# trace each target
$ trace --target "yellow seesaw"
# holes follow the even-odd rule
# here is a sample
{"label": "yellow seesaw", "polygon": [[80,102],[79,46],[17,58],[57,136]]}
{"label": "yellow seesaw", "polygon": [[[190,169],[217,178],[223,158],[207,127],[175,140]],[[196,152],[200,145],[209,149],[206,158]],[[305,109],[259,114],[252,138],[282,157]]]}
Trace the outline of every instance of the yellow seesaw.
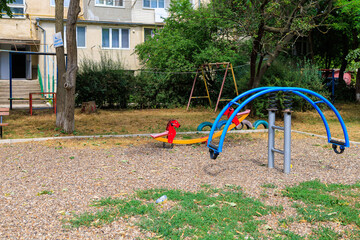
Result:
{"label": "yellow seesaw", "polygon": [[[209,136],[207,136],[203,137],[194,139],[190,139],[178,140],[174,139],[173,142],[175,144],[192,144],[205,142],[207,141]],[[157,134],[151,135],[150,136],[154,138],[156,140],[161,142],[168,143],[168,139],[163,137],[164,136],[168,135],[168,131],[165,131],[165,132]],[[250,111],[248,110],[238,114],[238,115],[242,116],[238,119],[240,123],[241,122],[249,115]],[[217,132],[213,135],[213,138],[220,137],[223,131],[222,129],[221,131]],[[228,132],[237,126],[235,124],[231,124],[228,129]]]}

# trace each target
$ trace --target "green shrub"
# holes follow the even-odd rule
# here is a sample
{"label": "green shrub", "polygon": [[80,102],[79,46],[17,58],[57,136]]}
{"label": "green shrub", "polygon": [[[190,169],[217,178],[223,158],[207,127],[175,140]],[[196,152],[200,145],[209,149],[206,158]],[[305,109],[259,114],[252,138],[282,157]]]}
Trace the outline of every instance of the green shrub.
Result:
{"label": "green shrub", "polygon": [[193,78],[193,73],[185,74],[167,73],[163,72],[161,73],[142,71],[136,75],[135,80],[132,84],[132,88],[130,100],[131,102],[136,103],[137,106],[141,108],[149,108],[170,107],[174,107],[183,105],[187,103],[191,89]]}
{"label": "green shrub", "polygon": [[[355,84],[353,80],[348,86],[344,81],[340,81],[337,79],[335,79],[334,96],[334,102],[339,102],[337,101],[346,102],[352,102],[356,101],[356,93]],[[323,81],[327,90],[331,95],[332,89],[332,79],[328,79],[324,78]]]}
{"label": "green shrub", "polygon": [[116,61],[105,55],[102,55],[100,61],[96,62],[90,59],[85,59],[81,62],[77,77],[76,92],[76,104],[81,104],[82,102],[93,101],[100,107],[104,106],[126,108],[129,96],[129,91],[130,83],[133,82],[134,74],[132,71],[124,70],[120,61]]}
{"label": "green shrub", "polygon": [[[259,87],[269,86],[288,87],[296,87],[308,89],[318,93],[328,99],[329,99],[330,94],[322,82],[321,75],[318,67],[308,61],[305,61],[301,64],[294,64],[291,60],[279,57],[267,71],[261,82]],[[266,117],[268,105],[268,96],[264,96],[255,99],[253,102],[253,110],[255,114],[260,117]],[[313,108],[310,104],[301,97],[293,94],[291,94],[293,102],[292,106],[294,111],[305,111]],[[276,97],[278,109],[280,110],[284,109],[283,101],[284,97],[283,93],[279,92]],[[243,92],[247,90],[247,84],[248,78],[241,78],[242,82],[240,92]],[[314,97],[308,96],[312,98]]]}

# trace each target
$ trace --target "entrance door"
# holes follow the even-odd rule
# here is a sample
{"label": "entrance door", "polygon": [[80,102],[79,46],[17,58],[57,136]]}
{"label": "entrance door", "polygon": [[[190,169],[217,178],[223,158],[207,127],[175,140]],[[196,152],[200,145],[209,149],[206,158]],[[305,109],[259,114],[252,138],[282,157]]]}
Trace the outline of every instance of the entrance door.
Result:
{"label": "entrance door", "polygon": [[[21,78],[25,79],[26,77],[26,55],[24,54],[14,54],[13,52],[12,57],[12,77],[15,78]],[[26,51],[26,49],[24,46],[23,48],[17,47],[16,51]],[[11,49],[14,50],[16,49]]]}

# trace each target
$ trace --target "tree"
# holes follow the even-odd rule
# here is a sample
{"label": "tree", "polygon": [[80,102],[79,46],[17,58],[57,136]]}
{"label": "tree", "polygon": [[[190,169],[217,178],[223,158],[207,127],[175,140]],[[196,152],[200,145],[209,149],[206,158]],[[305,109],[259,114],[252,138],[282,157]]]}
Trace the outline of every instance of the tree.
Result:
{"label": "tree", "polygon": [[[226,23],[222,18],[215,16],[212,8],[205,6],[195,10],[189,0],[175,0],[170,3],[169,13],[169,17],[164,20],[165,24],[162,28],[156,30],[152,37],[147,38],[145,42],[136,46],[135,52],[143,66],[152,72],[144,71],[136,77],[143,80],[137,82],[133,89],[139,94],[143,106],[161,107],[168,106],[184,105],[188,100],[188,96],[195,76],[194,72],[201,64],[219,62],[231,62],[234,66],[246,63],[245,54],[239,54],[240,46],[232,36],[233,26]],[[221,87],[221,81],[216,81],[223,78],[224,72],[221,67],[218,68],[214,67],[212,74],[206,75],[210,96],[216,98]],[[225,83],[223,91],[223,96],[234,92],[234,86],[228,88]],[[201,87],[196,89],[203,94]],[[176,74],[181,71],[184,74]]]}
{"label": "tree", "polygon": [[76,32],[76,24],[78,16],[80,12],[80,8],[79,4],[80,0],[71,0],[68,11],[67,20],[67,34],[66,36],[67,44],[68,64],[66,74],[66,79],[64,85],[66,92],[64,110],[64,115],[63,126],[63,130],[67,133],[72,133],[75,128],[75,117],[74,119],[75,111],[75,96],[76,76],[78,68],[77,61],[77,55]]}
{"label": "tree", "polygon": [[285,51],[299,37],[306,36],[310,30],[321,25],[333,8],[332,4],[332,0],[322,0],[318,1],[308,0],[235,0],[228,1],[224,0],[216,0],[216,10],[223,16],[234,22],[234,26],[237,30],[236,34],[250,37],[252,42],[252,49],[250,55],[250,79],[248,83],[248,88],[254,88],[258,87],[264,74],[281,52]]}
{"label": "tree", "polygon": [[[57,69],[58,74],[57,87],[57,109],[56,122],[56,126],[62,128],[63,125],[65,104],[65,95],[66,91],[64,87],[65,81],[65,61],[64,46],[56,47]],[[64,23],[63,19],[64,15],[64,0],[55,0],[55,32],[61,32],[62,38],[64,39]]]}
{"label": "tree", "polygon": [[356,92],[356,101],[360,102],[360,45],[359,39],[360,33],[360,0],[354,0],[350,1],[342,0],[337,0],[335,4],[338,8],[336,16],[334,16],[334,22],[332,25],[336,30],[341,31],[348,41],[346,50],[343,54],[343,62],[340,74],[339,79],[342,79],[345,68],[350,62],[352,68],[357,70],[355,86]]}
{"label": "tree", "polygon": [[[58,112],[61,112],[57,118],[57,122],[66,133],[72,133],[75,128],[75,120],[74,116],[75,104],[75,97],[76,75],[78,67],[77,64],[77,56],[76,33],[76,24],[78,16],[80,12],[80,5],[79,0],[71,0],[69,6],[67,17],[67,32],[66,36],[67,48],[67,58],[68,60],[67,69],[64,75],[60,75],[60,80],[58,83],[58,94],[60,91],[59,101],[62,105],[58,105]],[[56,9],[57,15],[57,26],[59,31],[63,30],[59,21],[63,22],[62,21],[62,17],[63,15],[59,9]],[[56,4],[56,8],[63,8],[63,0],[59,0]],[[61,49],[60,51],[59,56],[61,53]]]}
{"label": "tree", "polygon": [[357,71],[355,84],[356,100],[358,102],[360,102],[360,48],[357,48],[357,49],[350,51],[346,58],[347,61],[351,63],[351,67],[355,70]]}
{"label": "tree", "polygon": [[[354,71],[358,70],[360,58],[359,49],[360,41],[359,43],[360,25],[360,0],[354,0],[350,1],[346,0],[336,0],[334,3],[334,8],[326,22],[327,27],[321,27],[319,31],[313,31],[314,47],[314,53],[316,61],[321,64],[326,68],[340,68],[339,79],[343,79],[344,72],[347,68]],[[356,89],[356,98],[360,101],[360,73],[357,71],[355,87]]]}
{"label": "tree", "polygon": [[178,0],[176,1],[171,1],[168,18],[164,20],[165,24],[163,28],[156,30],[154,36],[148,39],[143,43],[136,46],[135,51],[138,56],[140,61],[148,68],[175,71],[193,71],[200,65],[204,63],[215,62],[230,61],[234,64],[244,60],[238,53],[239,47],[234,39],[230,36],[233,26],[229,25],[220,18],[215,16],[213,10],[205,6],[195,10],[189,0]]}
{"label": "tree", "polygon": [[[0,13],[5,12],[6,12],[6,14],[10,17],[12,17],[12,12],[10,8],[7,4],[9,3],[13,3],[15,1],[13,0],[0,0]],[[2,18],[2,14],[0,14],[0,18]]]}
{"label": "tree", "polygon": [[[181,62],[186,63],[180,65],[200,64],[209,59],[226,59],[230,61],[237,58],[233,55],[239,55],[240,46],[250,41],[251,49],[248,57],[250,64],[250,78],[248,84],[248,88],[258,87],[262,78],[275,59],[300,37],[306,36],[310,30],[321,25],[333,8],[331,0],[214,0],[206,7],[200,8],[197,12],[187,6],[185,0],[172,1],[169,18],[165,20],[166,26],[151,40],[138,47],[136,52],[140,60],[148,66],[163,68],[165,66],[169,67],[176,66]],[[164,65],[159,64],[160,60]]]}

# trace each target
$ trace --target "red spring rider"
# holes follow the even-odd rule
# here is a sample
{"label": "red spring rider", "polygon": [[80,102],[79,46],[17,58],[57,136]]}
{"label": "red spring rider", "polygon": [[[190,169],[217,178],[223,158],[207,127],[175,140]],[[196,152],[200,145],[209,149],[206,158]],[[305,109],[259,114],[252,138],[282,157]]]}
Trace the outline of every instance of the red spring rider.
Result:
{"label": "red spring rider", "polygon": [[[224,113],[224,115],[226,115],[228,119],[229,119],[232,114],[233,113],[235,109],[231,107],[229,107]],[[233,121],[232,119],[232,123],[234,123],[237,127],[240,123],[237,117],[234,117]]]}
{"label": "red spring rider", "polygon": [[167,135],[168,143],[172,144],[174,139],[176,135],[176,131],[175,128],[179,128],[180,126],[179,122],[177,120],[173,119],[171,121],[170,119],[167,125],[166,129],[168,132],[168,137]]}

